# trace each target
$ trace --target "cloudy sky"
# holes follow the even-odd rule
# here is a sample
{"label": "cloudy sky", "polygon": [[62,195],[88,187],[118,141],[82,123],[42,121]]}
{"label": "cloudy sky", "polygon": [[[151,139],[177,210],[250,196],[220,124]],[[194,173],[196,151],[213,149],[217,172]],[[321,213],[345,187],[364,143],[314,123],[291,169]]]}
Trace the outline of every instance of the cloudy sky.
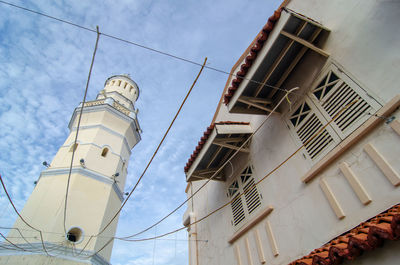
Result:
{"label": "cloudy sky", "polygon": [[[82,100],[91,58],[96,38],[96,34],[0,3],[0,172],[18,209],[22,209],[34,186],[33,182],[37,179],[43,169],[42,162],[51,160],[69,133],[67,126],[74,109]],[[150,0],[91,1],[87,0],[54,1],[48,0],[24,1],[8,0],[13,3],[94,29],[97,24],[102,32],[135,42],[200,63],[208,56],[208,65],[228,72],[281,2],[274,0],[231,1],[215,0],[158,1]],[[102,88],[106,78],[114,74],[129,73],[139,86],[141,91],[137,104],[140,124],[143,130],[142,141],[133,149],[125,191],[130,190],[143,170],[198,72],[200,67],[115,40],[101,35],[88,93],[88,100],[93,100]],[[183,168],[203,132],[210,123],[227,78],[224,74],[205,69],[157,157],[121,214],[117,235],[122,236],[133,234],[152,224],[180,204],[186,197],[184,192],[186,185]],[[183,231],[160,240],[134,243],[115,241],[111,264],[187,264],[187,233]],[[144,236],[159,234],[181,227],[183,208]],[[1,190],[0,195],[0,226],[11,227],[16,217]]]}

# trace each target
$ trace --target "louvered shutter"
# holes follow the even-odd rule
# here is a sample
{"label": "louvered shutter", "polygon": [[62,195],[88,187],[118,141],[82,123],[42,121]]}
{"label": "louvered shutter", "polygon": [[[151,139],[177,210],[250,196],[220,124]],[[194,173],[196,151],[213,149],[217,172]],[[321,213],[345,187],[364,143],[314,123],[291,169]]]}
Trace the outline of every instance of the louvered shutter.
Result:
{"label": "louvered shutter", "polygon": [[334,147],[339,140],[338,136],[335,133],[330,127],[323,128],[326,123],[325,120],[317,110],[316,112],[316,107],[306,98],[289,117],[289,125],[295,133],[295,136],[304,147],[306,155],[313,161],[324,155]]}
{"label": "louvered shutter", "polygon": [[[320,77],[317,81],[317,85],[310,91],[309,96],[317,107],[326,118],[327,120],[331,120],[340,112],[341,112],[331,124],[342,140],[369,118],[371,113],[375,113],[380,107],[378,103],[373,99],[359,86],[350,78],[335,66],[331,65]],[[343,107],[350,105],[349,107],[343,110]]]}

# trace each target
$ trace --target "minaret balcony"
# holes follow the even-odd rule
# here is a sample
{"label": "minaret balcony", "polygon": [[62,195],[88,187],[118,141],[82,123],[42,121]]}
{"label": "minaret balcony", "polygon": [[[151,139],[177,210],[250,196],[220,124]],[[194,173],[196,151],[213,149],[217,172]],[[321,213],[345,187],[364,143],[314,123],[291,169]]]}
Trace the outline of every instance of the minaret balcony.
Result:
{"label": "minaret balcony", "polygon": [[115,101],[111,98],[105,98],[107,99],[103,99],[85,102],[84,107],[89,107],[101,105],[106,104],[108,104],[125,115],[130,116],[131,112],[135,112],[133,111],[132,111],[121,104]]}

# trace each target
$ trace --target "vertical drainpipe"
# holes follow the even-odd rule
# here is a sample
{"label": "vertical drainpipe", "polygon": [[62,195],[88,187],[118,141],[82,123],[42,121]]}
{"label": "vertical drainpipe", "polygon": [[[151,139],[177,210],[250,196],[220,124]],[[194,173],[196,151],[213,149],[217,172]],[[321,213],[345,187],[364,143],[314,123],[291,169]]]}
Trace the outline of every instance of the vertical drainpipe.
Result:
{"label": "vertical drainpipe", "polygon": [[[197,224],[193,224],[195,225],[190,225],[190,234],[189,249],[189,253],[190,265],[199,265],[198,249],[197,232]],[[196,220],[194,208],[193,197],[192,198],[191,201],[191,213],[189,214],[190,220],[190,224],[194,223]],[[192,195],[193,196],[193,190],[192,183],[190,183],[191,197]]]}
{"label": "vertical drainpipe", "polygon": [[[197,231],[197,224],[195,224],[190,226],[190,239],[189,243],[190,247],[190,254],[189,252],[191,262],[190,265],[198,265],[198,250]],[[190,213],[190,223],[192,223],[196,221],[196,219],[193,213]]]}

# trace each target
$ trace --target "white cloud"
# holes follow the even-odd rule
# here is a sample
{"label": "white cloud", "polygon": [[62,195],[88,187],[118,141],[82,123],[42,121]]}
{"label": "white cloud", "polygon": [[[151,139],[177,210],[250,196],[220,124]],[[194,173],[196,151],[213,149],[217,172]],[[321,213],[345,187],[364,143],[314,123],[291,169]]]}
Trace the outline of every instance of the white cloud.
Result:
{"label": "white cloud", "polygon": [[[67,127],[71,114],[82,98],[95,41],[95,34],[36,15],[0,4],[0,114],[0,171],[18,208],[22,209],[25,202],[34,187],[33,183],[43,169],[42,161],[50,161],[69,133]],[[228,71],[261,28],[279,2],[256,0],[249,3],[237,0],[227,3],[221,0],[215,1],[117,1],[61,1],[40,0],[36,1],[13,1],[18,4],[93,28],[98,24],[101,31],[202,63],[207,55],[209,65]],[[141,142],[134,148],[130,162],[126,190],[132,187],[144,168],[199,70],[197,66],[114,40],[102,35],[100,40],[89,88],[88,100],[94,99],[107,77],[113,74],[129,73],[142,90],[136,106],[140,109],[139,120],[144,132]],[[186,199],[184,191],[186,184],[183,168],[203,132],[209,124],[228,76],[205,69],[158,155],[122,213],[118,229],[118,235],[127,235],[137,232],[158,220]],[[159,240],[153,253],[154,242],[115,242],[112,264],[154,264],[166,264],[187,264],[187,241],[177,241],[177,250],[174,241]],[[170,231],[182,225],[184,207],[157,227],[157,234]],[[0,215],[0,226],[11,226],[16,217],[0,192],[0,210],[4,209],[5,214]],[[177,233],[179,238],[185,239],[185,231]],[[154,230],[150,230],[145,236],[154,236]]]}

